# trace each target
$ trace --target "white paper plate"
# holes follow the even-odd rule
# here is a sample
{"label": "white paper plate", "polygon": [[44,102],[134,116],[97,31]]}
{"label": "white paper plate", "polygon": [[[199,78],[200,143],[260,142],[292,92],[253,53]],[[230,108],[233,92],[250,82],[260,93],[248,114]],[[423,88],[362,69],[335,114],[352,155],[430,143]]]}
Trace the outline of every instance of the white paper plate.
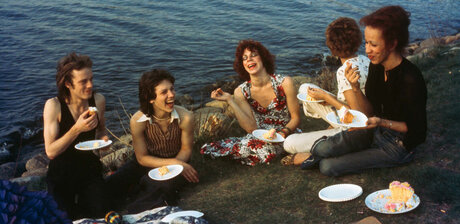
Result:
{"label": "white paper plate", "polygon": [[162,219],[161,218],[161,222],[169,223],[175,219],[175,218],[180,217],[187,216],[191,216],[197,218],[201,217],[204,215],[203,213],[198,211],[189,210],[187,211],[182,211],[174,213],[167,215]]}
{"label": "white paper plate", "polygon": [[336,184],[338,185],[333,185],[326,187],[319,191],[318,195],[320,199],[330,202],[342,202],[352,200],[358,197],[362,194],[363,191],[361,187],[357,185],[353,184]]}
{"label": "white paper plate", "polygon": [[284,142],[285,139],[278,133],[276,133],[276,138],[272,139],[274,140],[269,140],[263,137],[264,134],[268,132],[269,132],[269,130],[261,129],[256,129],[258,130],[254,130],[252,133],[255,137],[263,141],[276,143],[283,142]]}
{"label": "white paper plate", "polygon": [[93,140],[89,141],[81,142],[75,145],[75,148],[79,150],[87,151],[94,150],[106,147],[112,144],[112,141],[110,140],[106,141],[102,140]]}
{"label": "white paper plate", "polygon": [[324,102],[324,100],[315,100],[311,101],[307,100],[307,93],[299,93],[298,95],[297,93],[297,98],[302,101],[305,102],[315,103]]}
{"label": "white paper plate", "polygon": [[[410,208],[405,208],[400,211],[392,212],[389,211],[385,209],[385,205],[388,201],[390,199],[386,198],[392,195],[389,189],[383,189],[385,190],[380,190],[372,193],[367,196],[365,200],[365,203],[367,207],[376,212],[382,213],[385,214],[399,214],[408,212],[414,210],[420,203],[420,199],[415,193],[412,198],[413,199],[409,199],[409,201],[413,206]],[[382,199],[380,195],[384,195]]]}
{"label": "white paper plate", "polygon": [[183,167],[184,166],[176,164],[178,165],[168,165],[167,167],[169,171],[170,172],[162,176],[159,172],[159,168],[157,168],[150,170],[148,174],[150,178],[151,178],[158,181],[162,181],[170,179],[175,177],[180,174],[183,170]]}
{"label": "white paper plate", "polygon": [[348,124],[343,124],[345,123],[338,122],[337,117],[334,112],[331,112],[326,115],[326,119],[330,122],[337,125],[345,127],[353,128],[356,127],[366,127],[367,125],[366,123],[368,119],[366,115],[359,111],[353,110],[349,110],[349,111],[354,117],[353,122]]}

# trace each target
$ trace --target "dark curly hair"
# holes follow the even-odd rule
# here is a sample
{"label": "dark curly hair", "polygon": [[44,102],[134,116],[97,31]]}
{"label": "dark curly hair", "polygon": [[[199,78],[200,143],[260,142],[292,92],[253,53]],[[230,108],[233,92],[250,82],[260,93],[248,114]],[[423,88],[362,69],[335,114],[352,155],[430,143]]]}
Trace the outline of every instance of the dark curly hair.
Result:
{"label": "dark curly hair", "polygon": [[70,100],[70,90],[64,85],[68,82],[73,88],[73,84],[72,80],[73,76],[72,71],[77,70],[78,71],[85,68],[92,68],[92,62],[89,56],[83,55],[78,55],[74,52],[72,52],[60,59],[57,64],[56,70],[56,84],[58,88],[58,98],[62,100]]}
{"label": "dark curly hair", "polygon": [[155,88],[164,80],[168,80],[174,85],[175,79],[168,71],[160,69],[154,69],[148,72],[144,72],[139,82],[139,96],[140,108],[141,112],[149,117],[153,115],[154,111],[152,106],[149,100],[156,99],[157,96],[155,92]]}
{"label": "dark curly hair", "polygon": [[268,74],[273,74],[275,70],[275,56],[270,53],[268,49],[263,46],[260,42],[249,39],[247,40],[241,40],[236,48],[234,64],[233,65],[234,70],[239,74],[239,76],[242,80],[249,81],[250,77],[248,73],[243,66],[243,62],[242,57],[245,49],[249,49],[252,52],[257,51],[262,60],[264,68],[265,68]]}
{"label": "dark curly hair", "polygon": [[355,20],[350,18],[344,17],[340,17],[334,21],[329,24],[325,32],[326,38],[326,44],[331,51],[332,55],[337,56],[343,58],[347,58],[353,56],[357,51],[362,42],[362,34],[358,25]]}
{"label": "dark curly hair", "polygon": [[409,18],[411,14],[405,10],[400,6],[387,6],[381,8],[374,12],[360,19],[360,25],[368,26],[382,30],[381,31],[387,47],[391,46],[396,39],[397,43],[395,50],[401,54],[407,45],[409,41],[409,32],[408,28],[410,24],[410,20]]}

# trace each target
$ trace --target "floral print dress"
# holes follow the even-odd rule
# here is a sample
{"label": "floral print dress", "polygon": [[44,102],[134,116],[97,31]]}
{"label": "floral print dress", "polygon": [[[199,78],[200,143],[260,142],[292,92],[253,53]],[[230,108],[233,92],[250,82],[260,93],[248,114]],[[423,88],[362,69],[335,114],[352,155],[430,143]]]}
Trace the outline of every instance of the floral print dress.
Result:
{"label": "floral print dress", "polygon": [[[231,156],[231,158],[238,160],[243,164],[253,166],[259,163],[268,163],[278,154],[283,152],[282,143],[269,143],[258,139],[251,134],[248,134],[244,137],[232,137],[215,142],[204,144],[201,149],[201,154],[206,154],[213,157]],[[267,108],[262,107],[256,100],[252,99],[250,90],[251,82],[249,81],[243,83],[239,86],[242,90],[243,94],[250,105],[257,124],[258,129],[264,129],[269,130],[273,128],[279,131],[290,121],[290,116],[286,102],[286,96],[282,84],[285,76],[279,75],[271,75],[271,83],[276,96],[268,106]]]}

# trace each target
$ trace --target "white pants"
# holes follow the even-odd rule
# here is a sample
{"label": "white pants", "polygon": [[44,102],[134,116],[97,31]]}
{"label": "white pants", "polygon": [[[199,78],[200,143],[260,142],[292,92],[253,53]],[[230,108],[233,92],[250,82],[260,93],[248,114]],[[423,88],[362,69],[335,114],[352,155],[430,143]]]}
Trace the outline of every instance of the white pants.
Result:
{"label": "white pants", "polygon": [[311,132],[305,133],[292,134],[287,137],[284,142],[284,150],[287,152],[292,154],[297,153],[306,152],[310,152],[312,146],[314,142],[318,139],[323,136],[331,136],[336,134],[342,131],[344,129],[340,128],[336,128],[332,129],[329,129]]}

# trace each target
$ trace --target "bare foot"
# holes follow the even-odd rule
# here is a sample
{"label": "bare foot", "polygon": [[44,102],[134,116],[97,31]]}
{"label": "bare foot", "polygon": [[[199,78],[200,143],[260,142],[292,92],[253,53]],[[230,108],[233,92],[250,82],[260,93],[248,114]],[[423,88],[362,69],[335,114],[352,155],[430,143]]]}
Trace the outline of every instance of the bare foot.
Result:
{"label": "bare foot", "polygon": [[297,153],[294,158],[294,165],[298,165],[302,164],[303,160],[304,161],[311,156],[311,153]]}

